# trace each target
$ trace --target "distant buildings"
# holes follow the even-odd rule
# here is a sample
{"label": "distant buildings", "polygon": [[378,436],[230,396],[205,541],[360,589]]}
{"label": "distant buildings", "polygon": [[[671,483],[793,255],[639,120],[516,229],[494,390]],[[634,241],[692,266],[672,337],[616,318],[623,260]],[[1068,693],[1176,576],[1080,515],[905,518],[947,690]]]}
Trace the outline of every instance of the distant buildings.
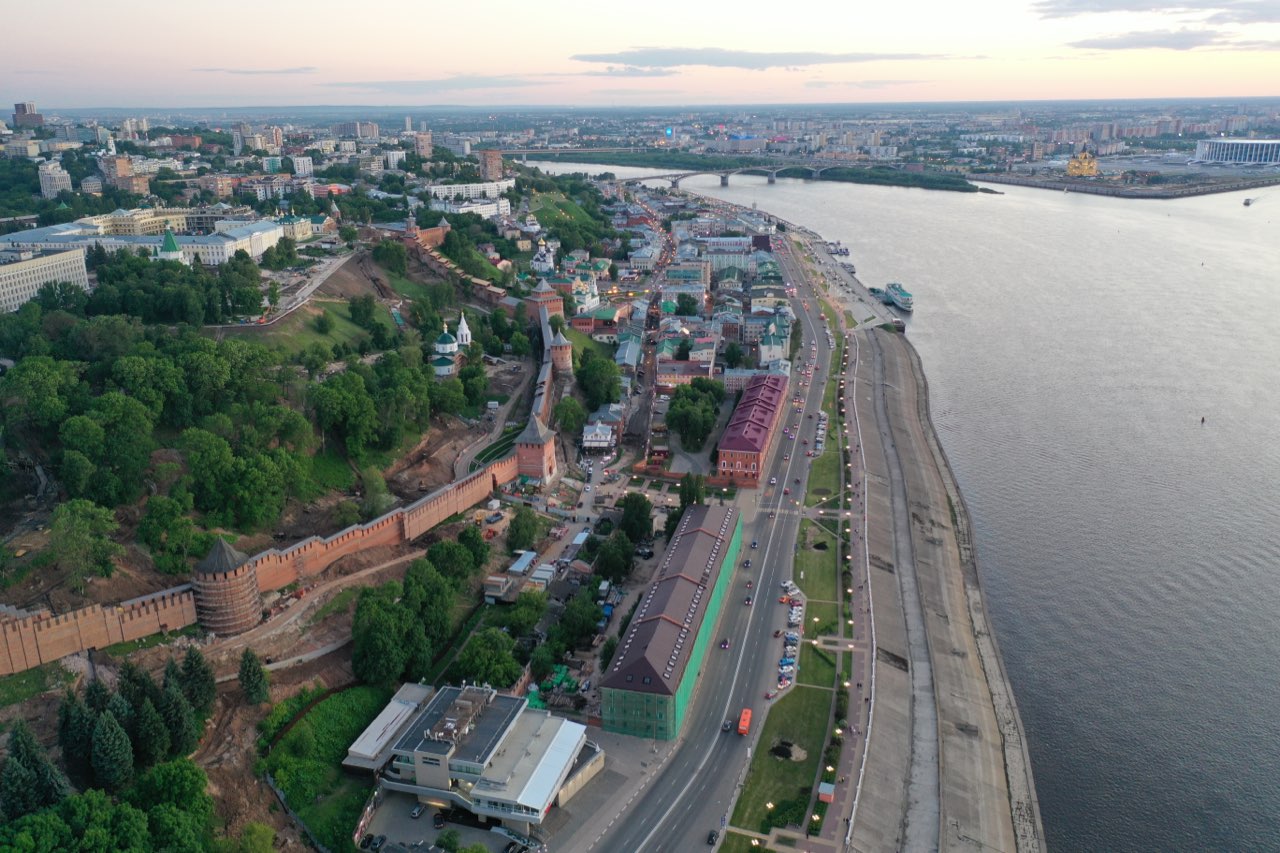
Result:
{"label": "distant buildings", "polygon": [[1213,139],[1198,141],[1194,161],[1209,164],[1258,165],[1267,165],[1280,164],[1280,140],[1270,139]]}
{"label": "distant buildings", "polygon": [[291,158],[293,166],[293,174],[297,177],[308,177],[314,175],[314,166],[312,157],[308,156],[298,155]]}
{"label": "distant buildings", "polygon": [[42,197],[46,199],[55,199],[61,191],[72,191],[72,181],[70,176],[57,161],[47,161],[39,165],[38,172]]}
{"label": "distant buildings", "polygon": [[437,184],[426,187],[432,197],[439,199],[455,199],[460,195],[464,201],[479,198],[490,199],[495,199],[514,188],[515,184],[515,179],[500,179],[487,182],[455,184]]}
{"label": "distant buildings", "polygon": [[88,280],[84,253],[78,249],[68,249],[42,252],[26,249],[8,249],[0,243],[0,312],[13,312],[35,296],[45,283],[66,281],[88,291]]}
{"label": "distant buildings", "polygon": [[414,151],[416,155],[427,159],[431,158],[433,151],[433,140],[431,131],[421,131],[414,134]]}
{"label": "distant buildings", "polygon": [[476,152],[479,162],[479,172],[482,179],[486,181],[498,181],[502,179],[504,174],[502,152],[497,150],[486,149]]}
{"label": "distant buildings", "polygon": [[341,123],[331,126],[331,132],[334,137],[353,137],[357,139],[379,139],[379,126],[373,122],[365,122],[355,121]]}
{"label": "distant buildings", "polygon": [[44,117],[36,109],[35,102],[20,102],[14,104],[13,123],[15,129],[39,128],[44,126]]}

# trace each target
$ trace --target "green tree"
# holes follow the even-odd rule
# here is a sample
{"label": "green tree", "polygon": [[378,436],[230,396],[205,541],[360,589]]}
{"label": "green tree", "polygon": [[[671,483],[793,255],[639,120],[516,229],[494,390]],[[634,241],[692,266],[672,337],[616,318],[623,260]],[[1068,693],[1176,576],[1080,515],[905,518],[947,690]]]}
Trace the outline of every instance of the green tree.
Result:
{"label": "green tree", "polygon": [[94,727],[96,723],[96,715],[73,691],[68,690],[61,700],[58,711],[58,742],[69,774],[80,783],[87,782],[90,774],[89,762],[85,759],[90,755]]}
{"label": "green tree", "polygon": [[514,639],[498,628],[488,628],[474,634],[460,654],[455,664],[456,670],[461,677],[477,683],[485,683],[498,687],[511,686],[520,676],[522,668],[513,655]]}
{"label": "green tree", "polygon": [[550,645],[540,644],[532,652],[529,663],[531,675],[535,681],[540,681],[550,675],[556,662],[556,656]]}
{"label": "green tree", "polygon": [[0,800],[5,816],[11,820],[26,814],[55,805],[70,794],[70,785],[66,777],[49,759],[43,747],[39,745],[26,722],[19,718],[11,729],[8,742],[8,758],[0,775]]}
{"label": "green tree", "polygon": [[553,408],[553,414],[561,434],[573,437],[580,436],[588,414],[579,401],[574,397],[566,396]]}
{"label": "green tree", "polygon": [[373,260],[389,271],[404,276],[407,271],[407,251],[402,243],[390,240],[382,240],[372,251]]}
{"label": "green tree", "polygon": [[338,233],[341,240],[348,243],[354,243],[358,238],[358,231],[356,227],[348,225],[344,225],[339,227]]}
{"label": "green tree", "polygon": [[695,317],[700,315],[700,307],[698,299],[690,294],[682,293],[677,295],[677,300],[675,314],[678,316],[686,316]]}
{"label": "green tree", "polygon": [[135,716],[133,744],[135,763],[140,768],[150,767],[168,756],[170,747],[169,731],[163,719],[150,697],[143,699],[140,707]]}
{"label": "green tree", "polygon": [[507,546],[511,551],[528,550],[533,546],[538,534],[539,526],[536,514],[528,507],[522,505],[517,508],[508,527],[507,538]]}
{"label": "green tree", "polygon": [[239,667],[238,680],[247,702],[253,705],[259,705],[269,700],[268,676],[261,662],[251,649],[247,648],[242,653]]}
{"label": "green tree", "polygon": [[206,719],[211,712],[216,698],[216,679],[213,670],[197,647],[190,646],[183,659],[180,682],[182,689],[198,719]]}
{"label": "green tree", "polygon": [[466,397],[465,390],[460,379],[454,377],[434,383],[430,388],[430,406],[431,410],[440,414],[455,414],[461,411],[466,404]]}
{"label": "green tree", "polygon": [[736,342],[730,342],[726,348],[723,355],[724,362],[728,368],[738,368],[745,360],[745,355],[740,345]]}
{"label": "green tree", "polygon": [[372,295],[367,294],[350,298],[348,304],[350,318],[355,324],[363,328],[367,328],[375,321],[376,301]]}
{"label": "green tree", "polygon": [[56,360],[49,356],[33,355],[22,359],[0,379],[0,400],[4,401],[4,421],[11,428],[21,431],[30,431],[34,434],[56,427],[67,415],[69,399],[78,382],[78,366],[71,362]]}
{"label": "green tree", "polygon": [[133,780],[133,761],[132,748],[127,734],[110,711],[106,711],[99,716],[95,726],[91,751],[91,762],[95,780],[109,791],[120,791]]}
{"label": "green tree", "polygon": [[103,577],[110,577],[114,572],[114,559],[123,553],[123,548],[107,538],[116,532],[118,526],[111,510],[96,506],[88,500],[74,499],[60,505],[55,509],[50,526],[50,540],[49,551],[55,563],[69,572],[73,586],[82,587],[86,573],[91,570]]}
{"label": "green tree", "polygon": [[443,648],[448,641],[451,629],[450,614],[454,599],[454,590],[448,579],[443,575],[427,560],[420,559],[412,562],[407,570],[403,588],[403,603],[408,610],[415,614],[427,640],[434,648]]}
{"label": "green tree", "polygon": [[691,355],[692,347],[691,341],[687,338],[683,338],[678,345],[675,354],[675,360],[680,361],[688,361]]}
{"label": "green tree", "polygon": [[186,756],[193,752],[198,743],[201,731],[195,715],[179,684],[175,681],[166,686],[158,709],[168,729],[170,742],[169,753],[172,757]]}
{"label": "green tree", "polygon": [[458,542],[472,553],[473,563],[476,568],[481,568],[487,564],[490,551],[490,545],[484,538],[480,528],[474,525],[467,525],[459,535]]}
{"label": "green tree", "polygon": [[619,527],[633,543],[638,543],[651,537],[653,528],[653,505],[645,495],[635,492],[629,492],[623,498],[620,503],[622,514]]}
{"label": "green tree", "polygon": [[353,642],[352,665],[354,674],[363,681],[372,684],[389,684],[403,673],[408,662],[408,650],[405,643],[408,625],[407,612],[396,604],[395,589],[388,589],[388,586],[362,590],[353,619],[352,634]]}
{"label": "green tree", "polygon": [[615,530],[608,538],[601,547],[595,563],[595,574],[614,583],[621,582],[629,576],[633,566],[632,554],[634,545],[623,530]]}
{"label": "green tree", "polygon": [[195,819],[199,826],[205,826],[213,816],[214,806],[212,797],[207,793],[208,779],[203,770],[188,758],[180,758],[154,766],[140,775],[128,798],[134,805],[146,811],[150,812],[159,806],[168,805],[176,806]]}
{"label": "green tree", "polygon": [[315,320],[315,327],[318,333],[328,336],[333,330],[335,325],[334,319],[329,311],[325,310],[318,315]]}
{"label": "green tree", "polygon": [[456,582],[461,582],[467,579],[474,573],[476,566],[473,554],[465,545],[455,541],[444,540],[431,545],[428,551],[428,559],[444,576]]}
{"label": "green tree", "polygon": [[369,521],[385,513],[395,503],[395,498],[390,495],[381,471],[375,466],[365,466],[361,471],[360,478],[364,493],[361,505],[361,515],[364,521]]}
{"label": "green tree", "polygon": [[461,836],[456,830],[448,829],[440,833],[436,840],[436,845],[440,847],[448,853],[459,853],[461,846]]}
{"label": "green tree", "polygon": [[499,624],[506,627],[512,637],[521,637],[529,635],[545,613],[547,606],[547,597],[544,592],[536,590],[521,592],[514,605],[499,610],[496,615]]}
{"label": "green tree", "polygon": [[235,845],[234,853],[274,853],[276,836],[274,829],[264,824],[255,822],[248,822],[242,828],[240,837]]}
{"label": "green tree", "polygon": [[619,401],[621,390],[620,372],[613,360],[597,355],[590,349],[585,349],[582,354],[575,376],[579,389],[586,401],[586,405],[589,410],[594,410],[607,403]]}
{"label": "green tree", "polygon": [[594,599],[593,590],[583,589],[568,602],[557,626],[569,648],[578,648],[587,645],[598,630],[598,623],[603,619],[603,611]]}

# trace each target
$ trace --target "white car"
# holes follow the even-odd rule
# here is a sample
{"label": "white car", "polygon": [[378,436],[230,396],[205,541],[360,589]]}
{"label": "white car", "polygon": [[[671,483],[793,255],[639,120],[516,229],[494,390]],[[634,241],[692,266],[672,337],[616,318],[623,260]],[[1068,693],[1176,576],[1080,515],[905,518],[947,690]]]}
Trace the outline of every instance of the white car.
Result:
{"label": "white car", "polygon": [[775,485],[777,484],[777,480],[776,476],[770,478],[770,485]]}
{"label": "white car", "polygon": [[589,484],[588,483],[585,487],[584,491],[587,492],[591,492],[593,487]]}

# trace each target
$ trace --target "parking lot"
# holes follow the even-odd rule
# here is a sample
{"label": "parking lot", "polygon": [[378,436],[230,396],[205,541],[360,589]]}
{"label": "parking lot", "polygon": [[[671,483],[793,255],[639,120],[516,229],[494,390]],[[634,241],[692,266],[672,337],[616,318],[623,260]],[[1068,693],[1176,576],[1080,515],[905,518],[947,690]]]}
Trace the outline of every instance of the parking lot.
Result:
{"label": "parking lot", "polygon": [[[511,837],[498,832],[446,820],[442,829],[433,828],[433,817],[442,810],[428,805],[417,819],[412,818],[411,814],[418,801],[409,794],[387,791],[366,828],[365,835],[371,837],[370,850],[373,840],[381,836],[386,838],[378,853],[404,853],[409,850],[424,853],[441,850],[435,843],[442,834],[449,831],[457,832],[462,848],[479,844],[493,853],[507,853],[507,849],[514,843]],[[512,852],[520,850],[522,845],[517,844]]]}

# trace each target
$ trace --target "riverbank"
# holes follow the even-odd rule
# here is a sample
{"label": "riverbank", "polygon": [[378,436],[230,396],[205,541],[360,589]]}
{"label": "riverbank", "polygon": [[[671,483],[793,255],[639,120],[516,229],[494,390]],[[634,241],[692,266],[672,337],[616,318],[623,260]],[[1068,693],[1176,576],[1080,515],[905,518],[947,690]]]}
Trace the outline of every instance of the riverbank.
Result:
{"label": "riverbank", "polygon": [[1079,193],[1133,199],[1174,199],[1238,191],[1280,185],[1280,177],[1233,179],[1185,185],[1118,185],[1094,182],[1090,179],[1037,177],[1005,173],[997,174],[970,174],[966,176],[971,181],[1003,184],[1074,193]]}

